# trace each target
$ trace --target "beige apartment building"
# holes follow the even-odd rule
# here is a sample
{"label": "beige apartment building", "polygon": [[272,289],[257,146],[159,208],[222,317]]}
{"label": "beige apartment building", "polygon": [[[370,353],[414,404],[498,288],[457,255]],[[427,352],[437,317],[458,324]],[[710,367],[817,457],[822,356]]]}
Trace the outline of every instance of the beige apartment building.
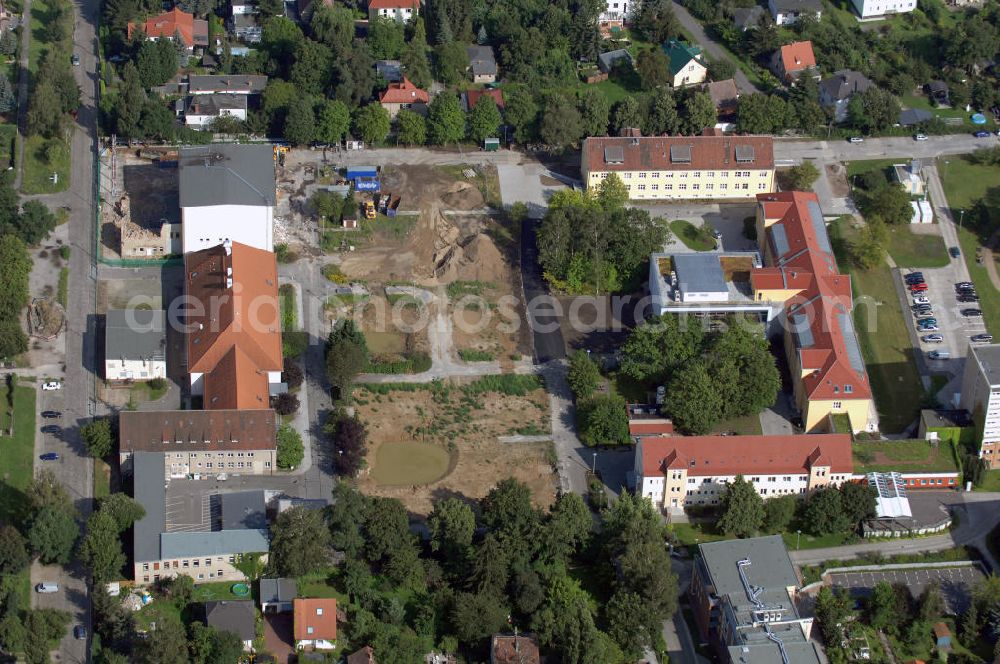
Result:
{"label": "beige apartment building", "polygon": [[759,195],[775,191],[773,144],[772,137],[705,135],[700,136],[655,136],[592,137],[584,140],[581,159],[582,178],[588,190],[593,190],[612,173],[616,174],[628,188],[630,200],[752,200]]}
{"label": "beige apartment building", "polygon": [[152,452],[164,454],[165,479],[225,473],[263,475],[272,474],[276,468],[276,438],[277,424],[275,412],[269,409],[247,410],[122,411],[119,416],[119,453],[121,466],[128,472],[135,452]]}

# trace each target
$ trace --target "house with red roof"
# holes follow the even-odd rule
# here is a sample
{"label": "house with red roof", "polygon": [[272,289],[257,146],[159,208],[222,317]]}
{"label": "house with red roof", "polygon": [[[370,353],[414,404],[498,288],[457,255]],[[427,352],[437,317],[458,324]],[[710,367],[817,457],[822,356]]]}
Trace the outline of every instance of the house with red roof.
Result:
{"label": "house with red roof", "polygon": [[419,15],[420,5],[420,0],[369,0],[368,8],[369,14],[369,20],[374,20],[377,18],[384,18],[394,20],[400,22],[408,22]]}
{"label": "house with red roof", "polygon": [[727,486],[740,474],[765,498],[786,495],[802,495],[826,486],[835,486],[853,479],[851,436],[847,434],[821,434],[817,435],[753,436],[691,436],[642,438],[636,448],[634,469],[637,492],[660,509],[680,509],[692,505],[718,505]]}
{"label": "house with red roof", "polygon": [[195,19],[193,15],[176,7],[169,11],[148,19],[140,25],[132,22],[127,23],[127,35],[130,40],[136,30],[141,30],[148,40],[157,40],[163,38],[174,38],[180,40],[190,51],[197,47],[208,47],[208,24],[206,20]]}
{"label": "house with red roof", "polygon": [[336,648],[337,635],[337,603],[335,598],[324,599],[312,598],[294,598],[293,603],[293,636],[296,650],[303,651],[321,651],[332,650]]}
{"label": "house with red roof", "polygon": [[791,84],[802,75],[818,76],[816,69],[817,65],[811,41],[800,41],[785,45],[773,53],[770,63],[770,69],[779,79],[787,84]]}
{"label": "house with red roof", "polygon": [[426,112],[429,101],[429,94],[416,86],[403,75],[402,81],[395,83],[390,83],[387,89],[380,94],[379,100],[382,107],[388,111],[390,118],[394,118],[401,109],[408,109],[422,114]]}
{"label": "house with red roof", "polygon": [[757,195],[757,229],[767,271],[756,277],[756,285],[762,289],[769,286],[789,296],[785,303],[785,348],[794,385],[794,398],[807,432],[830,431],[832,426],[831,415],[846,415],[852,432],[873,431],[879,427],[870,383],[860,349],[852,317],[853,303],[850,277],[839,272],[817,196],[810,192],[781,192]]}

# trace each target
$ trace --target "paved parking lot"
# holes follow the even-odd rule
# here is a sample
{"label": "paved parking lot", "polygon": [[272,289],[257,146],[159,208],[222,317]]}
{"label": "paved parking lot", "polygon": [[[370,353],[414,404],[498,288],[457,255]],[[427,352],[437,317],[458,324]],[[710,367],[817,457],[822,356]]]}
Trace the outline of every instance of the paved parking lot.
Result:
{"label": "paved parking lot", "polygon": [[912,569],[863,572],[833,572],[828,576],[831,586],[847,588],[852,597],[859,598],[867,597],[878,582],[886,581],[892,584],[900,584],[907,587],[914,598],[918,598],[933,580],[939,583],[947,614],[958,615],[967,610],[973,588],[985,578],[983,571],[977,566],[965,567]]}

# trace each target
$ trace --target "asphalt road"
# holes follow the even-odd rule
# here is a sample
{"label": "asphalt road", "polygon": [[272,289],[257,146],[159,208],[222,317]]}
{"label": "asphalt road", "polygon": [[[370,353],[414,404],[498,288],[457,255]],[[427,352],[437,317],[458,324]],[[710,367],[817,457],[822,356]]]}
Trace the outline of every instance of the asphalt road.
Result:
{"label": "asphalt road", "polygon": [[547,302],[550,294],[542,276],[542,271],[537,259],[536,232],[537,227],[534,221],[526,221],[522,227],[521,246],[521,266],[523,287],[527,305],[528,322],[532,329],[534,343],[535,361],[539,364],[544,364],[552,360],[560,360],[566,357],[565,343],[556,314]]}
{"label": "asphalt road", "polygon": [[996,146],[1000,141],[997,137],[976,138],[969,133],[941,136],[931,136],[925,141],[916,141],[909,137],[870,138],[861,143],[851,143],[844,139],[822,140],[776,139],[774,145],[774,157],[777,162],[790,161],[797,163],[804,159],[812,159],[824,162],[838,162],[892,157],[929,159],[944,155],[971,153],[978,149]]}

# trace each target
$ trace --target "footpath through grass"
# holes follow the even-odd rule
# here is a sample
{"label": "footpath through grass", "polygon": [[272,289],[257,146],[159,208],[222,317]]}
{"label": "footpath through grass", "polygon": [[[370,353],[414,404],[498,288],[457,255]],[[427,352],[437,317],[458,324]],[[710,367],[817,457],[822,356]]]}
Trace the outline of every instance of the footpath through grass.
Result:
{"label": "footpath through grass", "polygon": [[830,225],[829,232],[840,270],[851,274],[854,297],[854,322],[879,413],[881,432],[895,433],[903,430],[916,419],[925,393],[914,360],[914,352],[907,327],[909,319],[903,315],[891,271],[885,263],[871,270],[862,270],[853,264],[849,254],[849,244],[857,238],[857,231],[842,220]]}

